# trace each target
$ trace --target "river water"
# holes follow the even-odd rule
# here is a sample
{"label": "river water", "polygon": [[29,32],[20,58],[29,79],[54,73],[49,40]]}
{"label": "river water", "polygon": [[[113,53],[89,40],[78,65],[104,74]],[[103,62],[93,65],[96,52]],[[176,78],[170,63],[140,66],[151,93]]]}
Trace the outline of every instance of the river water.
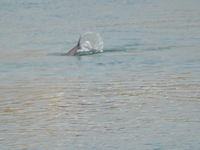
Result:
{"label": "river water", "polygon": [[[156,0],[103,0],[99,1],[87,0],[79,1],[59,0],[55,1],[51,0],[0,0],[0,7],[0,130],[0,148],[7,150],[13,149],[34,150],[54,149],[58,150],[73,149],[97,150],[130,149],[146,150],[173,149],[200,149],[200,14],[200,0],[178,0],[174,1]],[[71,57],[61,56],[75,46],[80,35],[88,31],[92,31],[100,34],[104,42],[104,52],[96,54]]]}

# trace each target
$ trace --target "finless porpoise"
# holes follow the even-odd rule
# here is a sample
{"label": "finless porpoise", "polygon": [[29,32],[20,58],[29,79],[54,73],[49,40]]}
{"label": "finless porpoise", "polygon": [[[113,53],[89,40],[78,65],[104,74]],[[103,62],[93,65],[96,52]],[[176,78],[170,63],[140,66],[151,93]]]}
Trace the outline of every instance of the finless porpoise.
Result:
{"label": "finless porpoise", "polygon": [[78,42],[78,44],[67,53],[67,56],[75,56],[76,53],[78,49],[81,49],[81,44],[80,43],[81,35]]}

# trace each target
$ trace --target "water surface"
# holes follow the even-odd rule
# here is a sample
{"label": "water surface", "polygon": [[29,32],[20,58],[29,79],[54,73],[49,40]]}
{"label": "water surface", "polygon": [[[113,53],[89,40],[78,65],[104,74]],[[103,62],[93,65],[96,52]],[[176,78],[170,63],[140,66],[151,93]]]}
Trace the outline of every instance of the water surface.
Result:
{"label": "water surface", "polygon": [[[93,149],[97,150],[126,149],[199,149],[200,145],[200,69],[200,42],[200,2],[196,0],[160,1],[156,0],[152,1],[105,0],[97,2],[91,0],[77,1],[53,1],[1,0],[0,5],[0,97],[0,146],[4,149],[29,149],[33,150],[54,149]],[[88,31],[98,32],[102,37],[104,42],[104,52],[92,55],[87,55],[72,57],[61,56],[75,46],[80,35]]]}

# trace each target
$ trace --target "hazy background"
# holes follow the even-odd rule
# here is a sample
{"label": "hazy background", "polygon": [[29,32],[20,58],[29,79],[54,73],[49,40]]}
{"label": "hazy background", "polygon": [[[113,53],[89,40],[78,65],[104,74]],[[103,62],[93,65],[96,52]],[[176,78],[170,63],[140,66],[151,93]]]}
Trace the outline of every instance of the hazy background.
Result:
{"label": "hazy background", "polygon": [[[194,0],[167,0],[103,0],[99,1],[87,0],[78,1],[60,0],[0,0],[0,7],[0,140],[0,147],[5,150],[16,149],[29,149],[33,150],[54,149],[90,149],[94,150],[129,149],[151,150],[168,149],[199,149],[200,145],[200,51],[200,0]],[[100,34],[104,42],[104,52],[92,55],[70,57],[54,55],[54,53],[61,54],[66,53],[75,46],[80,35],[89,30]]]}

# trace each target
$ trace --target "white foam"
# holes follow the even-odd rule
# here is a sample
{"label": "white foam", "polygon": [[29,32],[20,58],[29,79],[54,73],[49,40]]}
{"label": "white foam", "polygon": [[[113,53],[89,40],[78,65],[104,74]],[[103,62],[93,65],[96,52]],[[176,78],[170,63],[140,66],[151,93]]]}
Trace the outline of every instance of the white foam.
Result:
{"label": "white foam", "polygon": [[102,39],[98,33],[91,32],[87,32],[83,34],[82,33],[80,42],[82,49],[78,50],[81,52],[87,52],[91,51],[98,52],[103,52],[104,43],[103,43]]}

